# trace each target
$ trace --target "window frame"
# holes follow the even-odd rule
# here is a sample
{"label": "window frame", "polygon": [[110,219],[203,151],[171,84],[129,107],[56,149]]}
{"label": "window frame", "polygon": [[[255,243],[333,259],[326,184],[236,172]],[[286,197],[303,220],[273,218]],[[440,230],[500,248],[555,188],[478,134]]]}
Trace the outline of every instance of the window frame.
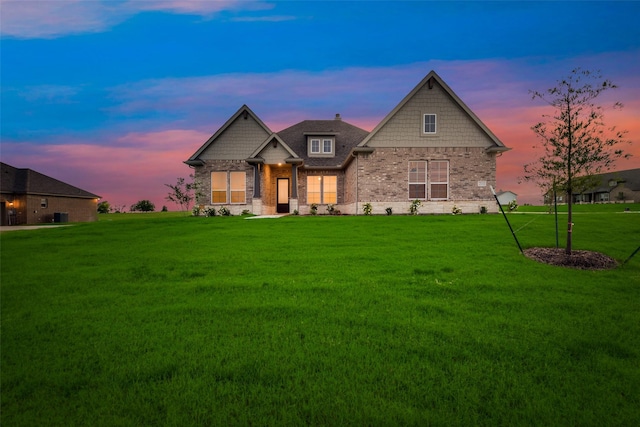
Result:
{"label": "window frame", "polygon": [[[423,135],[436,135],[437,133],[437,114],[433,113],[424,113],[423,116],[422,127],[422,131]],[[429,130],[428,132],[427,130],[427,117],[433,117],[433,123],[430,122],[429,125],[430,128],[433,127],[433,131]]]}
{"label": "window frame", "polygon": [[[227,204],[228,196],[227,191],[228,193],[228,186],[227,171],[212,171],[210,176],[211,182],[211,196],[210,200],[212,205],[215,204]],[[214,187],[214,174],[224,175],[224,187]],[[224,194],[224,201],[216,201],[213,193],[218,193],[218,195]]]}
{"label": "window frame", "polygon": [[[309,151],[310,154],[321,154],[321,139],[319,138],[311,138],[309,144],[310,144]],[[317,150],[314,150],[314,142],[318,143],[317,144]]]}
{"label": "window frame", "polygon": [[[322,141],[322,154],[333,154],[334,150],[333,148],[334,146],[334,140],[331,138],[323,138]],[[327,144],[326,146],[327,141],[329,144],[329,149],[328,151],[326,150]]]}
{"label": "window frame", "polygon": [[307,140],[307,151],[309,157],[335,157],[335,137],[331,136],[309,136]]}
{"label": "window frame", "polygon": [[[338,175],[307,175],[307,204],[310,205],[315,203],[319,205],[336,204],[338,199]],[[311,186],[310,183],[317,179],[319,182],[319,191],[310,191]],[[311,197],[312,194],[317,196],[319,200]],[[333,183],[329,182],[328,178],[332,178]]]}
{"label": "window frame", "polygon": [[[229,174],[229,195],[228,199],[231,204],[246,204],[246,182],[247,176],[246,171],[229,171],[228,176]],[[242,175],[242,179],[240,181],[242,184],[242,188],[238,187],[234,189],[234,181],[232,177],[233,174]],[[242,194],[242,201],[234,201],[234,192],[236,196],[240,193]]]}
{"label": "window frame", "polygon": [[[429,192],[430,196],[429,200],[440,201],[444,201],[449,200],[450,196],[450,162],[447,160],[430,160],[428,180],[429,184]],[[436,170],[435,164],[446,164],[446,181],[437,181],[432,178],[432,174],[440,172],[440,169]],[[446,197],[433,197],[434,192],[432,186],[434,185],[446,185]]]}
{"label": "window frame", "polygon": [[[235,170],[233,171],[211,171],[211,184],[210,201],[212,205],[223,205],[227,204],[234,205],[241,205],[246,204],[247,196],[246,197],[247,181],[247,171]],[[242,183],[242,187],[236,187],[231,174],[241,174],[244,176],[236,183]],[[219,178],[218,180],[220,185],[224,181],[224,187],[214,187],[214,174],[218,174]],[[224,201],[216,201],[213,193],[217,193],[218,196],[224,195]],[[243,194],[242,201],[234,201],[234,195],[236,196],[241,193]]]}
{"label": "window frame", "polygon": [[[427,180],[428,166],[427,161],[421,160],[410,160],[408,163],[408,200],[427,200],[428,194],[427,189],[428,191]],[[423,181],[417,180],[412,175],[412,164],[421,165],[423,166],[423,172],[424,176]],[[424,197],[412,197],[412,185],[422,185],[423,187]],[[416,174],[420,174],[421,172],[417,170]]]}

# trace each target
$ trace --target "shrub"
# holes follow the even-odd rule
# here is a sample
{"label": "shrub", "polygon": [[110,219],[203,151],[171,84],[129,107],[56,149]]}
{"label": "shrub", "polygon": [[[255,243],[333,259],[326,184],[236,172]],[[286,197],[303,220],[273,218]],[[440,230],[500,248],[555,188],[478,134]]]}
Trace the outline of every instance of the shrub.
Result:
{"label": "shrub", "polygon": [[311,215],[316,215],[317,213],[318,205],[314,203],[312,205],[311,203],[310,211]]}
{"label": "shrub", "polygon": [[202,212],[199,206],[194,206],[192,210],[192,215],[195,216],[200,216],[201,212]]}
{"label": "shrub", "polygon": [[454,205],[452,209],[452,213],[453,215],[457,215],[462,213],[462,210],[455,205]]}
{"label": "shrub", "polygon": [[411,215],[418,215],[419,208],[421,205],[421,201],[417,199],[412,201],[409,210]]}
{"label": "shrub", "polygon": [[248,209],[244,209],[241,214],[241,215],[246,216],[251,214],[251,213]]}
{"label": "shrub", "polygon": [[336,210],[333,204],[328,204],[326,209],[329,215],[335,215]]}
{"label": "shrub", "polygon": [[207,217],[212,217],[216,215],[216,211],[214,207],[204,208],[204,215]]}
{"label": "shrub", "polygon": [[168,212],[168,208],[164,205],[163,204],[161,211],[162,212]]}
{"label": "shrub", "polygon": [[487,208],[485,206],[481,206],[480,211],[481,214],[486,214],[487,212]]}
{"label": "shrub", "polygon": [[385,210],[387,215],[389,216],[392,215],[392,207],[387,207]]}
{"label": "shrub", "polygon": [[299,212],[296,208],[292,213],[292,215],[297,216],[299,215]]}
{"label": "shrub", "polygon": [[508,209],[509,207],[509,211],[513,211],[517,210],[518,206],[516,200],[511,200],[513,201],[509,202]]}
{"label": "shrub", "polygon": [[151,201],[147,200],[140,200],[135,204],[130,206],[130,211],[151,212],[155,211],[155,206]]}
{"label": "shrub", "polygon": [[229,209],[224,206],[222,206],[218,211],[218,213],[222,216],[231,216],[231,213]]}
{"label": "shrub", "polygon": [[372,211],[372,205],[369,203],[365,203],[363,206],[363,213],[366,215],[371,215]]}
{"label": "shrub", "polygon": [[102,214],[103,213],[109,213],[110,209],[110,203],[107,201],[102,201],[104,202],[100,202],[97,207],[97,212]]}

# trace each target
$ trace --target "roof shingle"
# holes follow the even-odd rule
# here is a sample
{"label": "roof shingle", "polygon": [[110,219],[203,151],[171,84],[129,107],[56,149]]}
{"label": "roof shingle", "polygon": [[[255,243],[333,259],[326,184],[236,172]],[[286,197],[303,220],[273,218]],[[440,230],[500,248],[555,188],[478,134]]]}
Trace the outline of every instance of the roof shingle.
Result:
{"label": "roof shingle", "polygon": [[0,192],[14,194],[32,194],[54,196],[60,196],[82,198],[99,198],[100,196],[94,194],[40,173],[30,169],[22,168],[16,168],[5,163],[0,163]]}
{"label": "roof shingle", "polygon": [[[369,133],[367,131],[338,119],[333,120],[306,120],[285,129],[277,133],[280,138],[295,152],[303,159],[306,166],[315,167],[339,167],[344,163],[352,149],[356,147]],[[308,136],[330,136],[335,137],[335,153],[334,157],[317,157],[309,156],[307,145],[307,140]]]}

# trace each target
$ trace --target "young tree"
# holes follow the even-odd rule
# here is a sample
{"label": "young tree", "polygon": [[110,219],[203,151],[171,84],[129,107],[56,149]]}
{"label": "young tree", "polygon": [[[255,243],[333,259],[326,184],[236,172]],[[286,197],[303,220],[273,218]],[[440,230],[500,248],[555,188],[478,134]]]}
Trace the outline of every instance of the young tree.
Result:
{"label": "young tree", "polygon": [[[178,204],[182,211],[189,210],[190,204],[195,198],[196,201],[202,198],[203,196],[200,183],[196,181],[194,175],[189,175],[192,179],[192,183],[186,183],[184,178],[181,177],[177,178],[177,182],[175,185],[165,184],[164,185],[171,189],[166,198],[169,201]],[[191,193],[195,191],[195,196]]]}
{"label": "young tree", "polygon": [[[625,139],[626,131],[618,130],[614,127],[606,127],[603,118],[603,107],[595,103],[596,98],[605,91],[616,87],[610,80],[602,78],[599,72],[593,72],[578,68],[573,70],[567,78],[558,81],[556,86],[543,92],[530,91],[533,99],[540,99],[552,107],[554,112],[548,115],[543,115],[544,120],[534,125],[532,129],[541,143],[541,153],[538,159],[524,166],[524,179],[537,182],[545,189],[560,189],[566,193],[568,208],[568,220],[566,254],[570,255],[572,250],[572,234],[573,230],[572,215],[573,194],[576,189],[583,187],[592,175],[611,168],[617,158],[622,156],[627,157],[619,147],[623,143],[630,142]],[[615,102],[613,108],[622,108],[622,104]]]}

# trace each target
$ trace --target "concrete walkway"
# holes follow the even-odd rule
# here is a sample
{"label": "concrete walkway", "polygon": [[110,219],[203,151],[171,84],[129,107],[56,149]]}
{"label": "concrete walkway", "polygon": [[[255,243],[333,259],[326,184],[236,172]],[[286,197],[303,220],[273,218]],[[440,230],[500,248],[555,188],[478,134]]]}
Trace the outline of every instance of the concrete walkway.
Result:
{"label": "concrete walkway", "polygon": [[31,230],[40,229],[50,228],[67,227],[72,225],[32,225],[30,226],[0,226],[0,233],[4,232],[15,231]]}
{"label": "concrete walkway", "polygon": [[280,218],[288,215],[290,214],[280,214],[278,215],[263,215],[253,216],[245,218],[246,220],[261,219]]}

